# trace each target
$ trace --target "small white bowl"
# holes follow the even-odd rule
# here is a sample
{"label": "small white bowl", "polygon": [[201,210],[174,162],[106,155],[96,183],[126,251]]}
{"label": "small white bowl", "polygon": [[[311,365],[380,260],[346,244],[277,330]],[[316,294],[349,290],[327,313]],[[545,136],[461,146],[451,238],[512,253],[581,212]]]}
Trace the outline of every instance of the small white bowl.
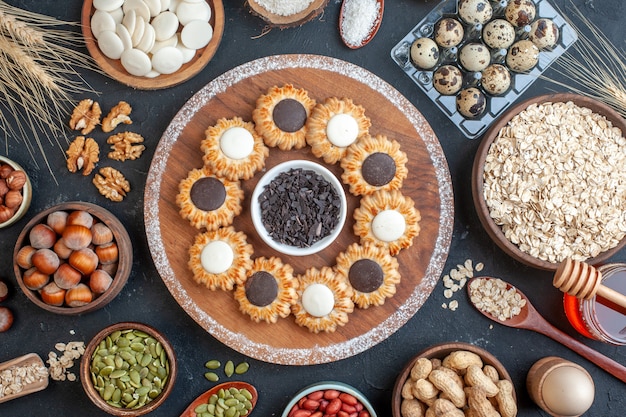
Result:
{"label": "small white bowl", "polygon": [[322,381],[306,387],[305,387],[296,394],[287,405],[282,413],[281,417],[289,417],[294,406],[304,397],[314,392],[319,391],[335,390],[340,392],[349,394],[356,398],[363,405],[365,410],[369,413],[370,417],[378,417],[373,407],[364,394],[363,394],[355,388],[342,382],[334,381]]}
{"label": "small white bowl", "polygon": [[[305,160],[291,160],[279,164],[268,170],[258,182],[253,192],[251,199],[251,215],[253,224],[257,232],[264,242],[275,250],[285,255],[298,256],[305,256],[313,254],[323,250],[336,240],[343,228],[347,215],[347,203],[345,191],[341,183],[335,175],[326,168],[316,162]],[[338,223],[335,228],[329,235],[307,247],[299,247],[281,243],[273,239],[268,232],[263,224],[259,201],[259,197],[267,185],[279,175],[292,169],[300,169],[313,171],[323,176],[335,189],[340,199],[341,204]]]}

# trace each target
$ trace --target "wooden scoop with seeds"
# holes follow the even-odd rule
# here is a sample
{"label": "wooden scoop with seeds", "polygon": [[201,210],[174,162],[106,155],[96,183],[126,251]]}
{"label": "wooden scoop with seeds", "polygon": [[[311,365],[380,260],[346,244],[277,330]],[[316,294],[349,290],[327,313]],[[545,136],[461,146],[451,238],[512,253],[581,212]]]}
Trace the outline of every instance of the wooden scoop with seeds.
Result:
{"label": "wooden scoop with seeds", "polygon": [[625,309],[626,309],[626,295],[620,293],[612,289],[601,284],[602,278],[601,272],[591,265],[584,262],[573,260],[568,258],[561,263],[555,273],[553,281],[553,285],[560,290],[580,299],[589,299],[597,295]]}

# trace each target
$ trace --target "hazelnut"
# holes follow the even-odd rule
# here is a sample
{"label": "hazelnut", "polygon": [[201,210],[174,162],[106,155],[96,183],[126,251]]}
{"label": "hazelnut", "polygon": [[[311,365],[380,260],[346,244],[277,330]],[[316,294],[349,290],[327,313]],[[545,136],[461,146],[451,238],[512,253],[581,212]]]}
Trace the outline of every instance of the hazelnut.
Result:
{"label": "hazelnut", "polygon": [[77,250],[88,247],[91,243],[92,238],[92,234],[90,229],[82,225],[74,224],[68,224],[65,229],[62,236],[65,244],[67,247],[73,250]]}
{"label": "hazelnut", "polygon": [[39,271],[36,267],[32,267],[24,272],[22,279],[23,282],[26,287],[31,290],[38,290],[42,288],[49,282],[50,276]]}
{"label": "hazelnut", "polygon": [[12,209],[17,208],[20,206],[23,200],[23,197],[20,191],[16,190],[11,190],[6,193],[6,194],[4,198],[4,205]]}
{"label": "hazelnut", "polygon": [[56,283],[51,282],[42,288],[40,294],[43,301],[47,304],[55,306],[62,306],[65,300],[66,290],[59,288]]}
{"label": "hazelnut", "polygon": [[57,234],[62,235],[67,223],[68,213],[64,211],[56,211],[49,214],[46,220],[46,224],[52,228]]}
{"label": "hazelnut", "polygon": [[10,189],[9,188],[5,180],[0,180],[0,196],[5,196]]}
{"label": "hazelnut", "polygon": [[32,261],[32,255],[37,251],[34,247],[28,245],[21,248],[17,253],[15,261],[20,267],[24,269],[28,269],[33,266]]}
{"label": "hazelnut", "polygon": [[118,247],[115,242],[111,242],[104,245],[97,246],[95,249],[95,252],[98,257],[100,263],[105,264],[114,263],[118,261],[119,255]]}
{"label": "hazelnut", "polygon": [[95,245],[101,245],[109,243],[113,240],[113,233],[109,227],[103,223],[96,223],[91,227],[92,237],[92,243]]}
{"label": "hazelnut", "polygon": [[81,280],[82,276],[80,272],[70,265],[65,263],[60,265],[60,266],[54,274],[53,278],[55,283],[59,288],[64,289],[69,289],[77,285]]}
{"label": "hazelnut", "polygon": [[6,183],[10,190],[21,190],[24,186],[27,179],[26,175],[24,171],[17,170],[10,173],[6,179]]}
{"label": "hazelnut", "polygon": [[63,238],[59,238],[55,244],[54,243],[53,249],[61,259],[68,259],[72,252],[72,249],[68,248],[65,244]]}
{"label": "hazelnut", "polygon": [[91,228],[94,222],[94,219],[92,215],[86,211],[82,210],[77,210],[70,213],[67,218],[67,225],[79,225],[83,226],[87,228]]}
{"label": "hazelnut", "polygon": [[41,272],[45,274],[50,275],[56,271],[60,264],[60,260],[58,256],[55,252],[50,249],[44,248],[36,251],[32,256],[31,260],[34,266]]}
{"label": "hazelnut", "polygon": [[91,274],[89,281],[89,286],[94,293],[98,294],[102,294],[108,290],[113,282],[113,278],[105,270],[98,269]]}
{"label": "hazelnut", "polygon": [[30,245],[37,249],[48,248],[52,248],[57,239],[56,233],[48,226],[44,224],[38,224],[33,227],[29,233]]}
{"label": "hazelnut", "polygon": [[13,217],[13,210],[8,207],[4,205],[0,205],[0,223],[3,223],[9,220]]}
{"label": "hazelnut", "polygon": [[0,178],[2,179],[6,179],[9,175],[10,173],[14,171],[13,167],[8,164],[1,164],[0,167]]}
{"label": "hazelnut", "polygon": [[79,307],[90,303],[93,299],[93,295],[91,289],[86,285],[81,283],[76,286],[68,290],[65,295],[65,301],[68,306],[73,307]]}
{"label": "hazelnut", "polygon": [[8,297],[9,289],[8,291],[8,287],[1,279],[0,281],[0,302],[5,301]]}
{"label": "hazelnut", "polygon": [[94,251],[88,248],[82,248],[84,249],[77,250],[72,253],[69,258],[69,264],[80,272],[85,275],[89,275],[97,268],[98,264],[98,257]]}

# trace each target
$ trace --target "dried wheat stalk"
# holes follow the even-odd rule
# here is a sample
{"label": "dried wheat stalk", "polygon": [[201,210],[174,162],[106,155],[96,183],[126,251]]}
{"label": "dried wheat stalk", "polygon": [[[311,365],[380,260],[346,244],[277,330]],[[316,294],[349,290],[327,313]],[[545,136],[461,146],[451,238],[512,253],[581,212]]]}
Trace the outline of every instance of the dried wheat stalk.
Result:
{"label": "dried wheat stalk", "polygon": [[0,108],[0,131],[4,133],[6,154],[9,148],[9,139],[17,140],[26,148],[36,165],[38,157],[42,157],[49,171],[54,176],[47,157],[46,144],[41,138],[46,137],[49,144],[60,149],[63,155],[63,147],[60,142],[62,137],[66,143],[65,128],[71,110],[76,103],[71,94],[85,92],[96,93],[79,75],[77,67],[101,72],[93,60],[86,54],[79,51],[84,44],[82,36],[73,30],[80,26],[76,23],[61,21],[51,17],[21,9],[0,1]]}
{"label": "dried wheat stalk", "polygon": [[624,50],[616,48],[601,30],[586,17],[576,6],[572,4],[572,9],[575,15],[587,29],[590,35],[586,35],[568,18],[568,23],[575,29],[578,35],[578,40],[571,48],[572,52],[567,51],[555,62],[554,70],[563,77],[568,81],[560,81],[544,76],[544,78],[558,85],[568,88],[574,92],[605,102],[624,117],[626,117],[626,54]]}

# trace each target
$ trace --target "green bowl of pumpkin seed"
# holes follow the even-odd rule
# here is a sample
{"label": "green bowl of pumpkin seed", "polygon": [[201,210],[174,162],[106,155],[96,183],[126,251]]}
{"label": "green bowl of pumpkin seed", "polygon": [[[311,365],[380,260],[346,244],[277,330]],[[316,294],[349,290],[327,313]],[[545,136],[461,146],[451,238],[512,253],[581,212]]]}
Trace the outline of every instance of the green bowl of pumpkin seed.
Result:
{"label": "green bowl of pumpkin seed", "polygon": [[136,322],[122,322],[106,327],[93,337],[87,346],[81,362],[80,372],[82,385],[88,397],[98,408],[114,416],[139,416],[153,411],[165,401],[173,388],[177,372],[175,351],[164,335],[151,326]]}

